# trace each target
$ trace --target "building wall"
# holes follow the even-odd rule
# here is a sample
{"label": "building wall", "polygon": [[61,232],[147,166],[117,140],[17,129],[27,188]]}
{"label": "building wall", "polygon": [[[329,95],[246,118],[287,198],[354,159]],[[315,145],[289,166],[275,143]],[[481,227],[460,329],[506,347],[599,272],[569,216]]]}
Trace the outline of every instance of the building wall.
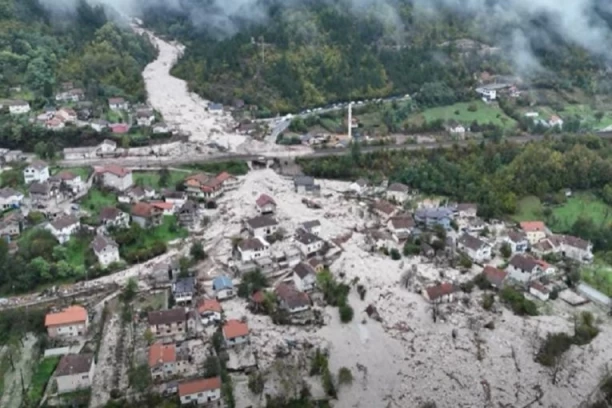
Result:
{"label": "building wall", "polygon": [[247,262],[253,260],[268,256],[269,254],[267,249],[262,249],[264,250],[256,251],[252,250],[244,251],[239,251],[241,258],[242,262]]}
{"label": "building wall", "polygon": [[133,185],[133,180],[131,172],[127,174],[123,177],[119,177],[109,172],[104,172],[102,181],[104,185],[108,187],[116,189],[120,191],[125,191]]}
{"label": "building wall", "polygon": [[201,315],[201,322],[203,325],[207,325],[222,321],[221,320],[221,314],[217,312],[207,312]]}
{"label": "building wall", "polygon": [[234,296],[234,292],[233,289],[224,289],[216,291],[216,296],[218,300],[226,299],[230,298]]}
{"label": "building wall", "polygon": [[58,393],[66,393],[74,391],[79,389],[88,388],[91,386],[94,377],[95,369],[95,363],[92,362],[92,365],[88,373],[83,373],[56,377],[56,381],[57,385]]}
{"label": "building wall", "polygon": [[40,171],[32,168],[28,168],[24,169],[24,179],[26,184],[36,181],[43,183],[50,177],[48,167],[46,167]]}
{"label": "building wall", "polygon": [[155,325],[150,326],[150,329],[153,334],[157,336],[173,336],[173,335],[185,333],[186,329],[186,322],[177,322],[179,323],[174,323],[162,325],[155,326]]}
{"label": "building wall", "polygon": [[136,216],[132,216],[132,221],[136,223],[142,227],[143,228],[147,228],[148,224],[148,222],[147,218]]}
{"label": "building wall", "polygon": [[86,334],[88,321],[83,322],[71,324],[51,326],[50,325],[47,329],[49,337],[53,338],[60,337],[74,337],[84,335]]}
{"label": "building wall", "polygon": [[216,401],[221,398],[221,392],[220,388],[215,390],[205,391],[201,393],[198,393],[184,396],[180,396],[181,404],[185,405],[188,404],[192,404],[195,400],[199,404],[203,404],[207,402]]}
{"label": "building wall", "polygon": [[315,283],[315,279],[314,275],[308,275],[304,277],[304,279],[300,278],[297,274],[293,273],[293,281],[297,289],[301,291],[309,291],[313,289]]}
{"label": "building wall", "polygon": [[175,375],[177,370],[177,365],[173,362],[167,362],[169,363],[159,364],[153,368],[151,368],[151,376],[154,380],[159,379],[166,379],[171,377]]}
{"label": "building wall", "polygon": [[230,339],[225,339],[226,344],[228,347],[235,346],[247,343],[249,338],[248,336],[240,336],[242,337],[238,337]]}
{"label": "building wall", "polygon": [[114,262],[118,262],[120,259],[118,248],[112,246],[107,246],[102,252],[96,253],[99,262],[102,266],[106,266]]}
{"label": "building wall", "polygon": [[545,232],[541,231],[531,231],[526,233],[528,241],[529,241],[530,245],[534,245],[546,237],[546,236]]}
{"label": "building wall", "polygon": [[524,272],[518,269],[511,265],[507,267],[508,276],[512,279],[524,283],[526,283],[536,278],[541,275],[541,271],[536,268],[533,273]]}
{"label": "building wall", "polygon": [[387,191],[387,199],[395,201],[399,203],[402,203],[407,200],[408,196],[408,194],[406,193],[394,191]]}
{"label": "building wall", "polygon": [[276,232],[278,228],[278,225],[272,225],[274,226],[262,227],[263,228],[250,229],[254,237],[259,237],[264,238],[268,235],[270,235]]}

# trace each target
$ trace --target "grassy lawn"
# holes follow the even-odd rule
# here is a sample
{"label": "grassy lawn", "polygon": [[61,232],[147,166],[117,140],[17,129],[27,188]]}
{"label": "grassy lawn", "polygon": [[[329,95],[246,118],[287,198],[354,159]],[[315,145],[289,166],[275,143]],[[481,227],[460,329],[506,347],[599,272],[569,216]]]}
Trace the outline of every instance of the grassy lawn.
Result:
{"label": "grassy lawn", "polygon": [[164,216],[161,225],[151,229],[143,238],[144,244],[152,244],[153,242],[160,241],[168,242],[180,238],[184,238],[188,236],[188,231],[185,229],[180,227],[175,216]]}
{"label": "grassy lawn", "polygon": [[100,190],[94,187],[89,190],[88,194],[79,201],[84,210],[90,211],[93,215],[97,215],[103,207],[109,206],[113,206],[117,204],[117,197],[115,193]]}
{"label": "grassy lawn", "polygon": [[40,361],[33,373],[31,383],[28,390],[28,395],[29,401],[34,404],[31,406],[37,406],[43,395],[46,385],[54,371],[59,361],[59,357],[50,357]]}
{"label": "grassy lawn", "polygon": [[609,296],[612,296],[612,267],[604,263],[597,262],[592,265],[585,265],[581,270],[581,278],[587,283]]}
{"label": "grassy lawn", "polygon": [[87,239],[72,237],[65,245],[67,249],[67,256],[66,261],[71,265],[75,267],[80,265],[84,265],[85,261],[85,255],[89,247],[91,240]]}
{"label": "grassy lawn", "polygon": [[135,184],[139,184],[145,186],[149,186],[158,189],[163,187],[167,187],[172,188],[180,181],[184,180],[191,172],[175,171],[171,170],[169,179],[167,186],[163,186],[159,185],[160,175],[158,171],[139,171],[133,173],[133,179]]}
{"label": "grassy lawn", "polygon": [[233,175],[243,175],[247,174],[249,170],[248,165],[245,161],[239,160],[230,160],[222,162],[210,162],[192,163],[181,167],[191,170],[200,171],[213,174],[217,174],[225,171]]}
{"label": "grassy lawn", "polygon": [[75,174],[81,176],[82,181],[86,181],[93,170],[91,167],[75,167],[65,168],[55,167],[57,168],[52,168],[51,171],[52,175],[54,175],[64,170],[69,171]]}
{"label": "grassy lawn", "polygon": [[136,303],[136,309],[147,310],[159,310],[166,309],[168,305],[168,292],[165,290],[152,294],[148,294],[141,297],[137,298]]}
{"label": "grassy lawn", "polygon": [[595,130],[599,130],[612,125],[612,115],[606,108],[600,110],[605,114],[599,122],[595,117],[596,111],[591,106],[584,104],[575,104],[571,105],[566,105],[563,110],[558,114],[562,117],[567,116],[578,116],[583,124]]}
{"label": "grassy lawn", "polygon": [[[416,116],[416,121],[423,120],[429,122],[439,119],[445,120],[449,120],[453,119],[465,125],[470,125],[474,120],[481,124],[492,123],[498,126],[506,128],[513,128],[517,123],[511,118],[507,116],[495,105],[486,104],[482,101],[474,101],[472,102],[458,103],[453,105],[438,107],[427,109]],[[471,105],[475,105],[478,109],[472,112],[468,110]]]}
{"label": "grassy lawn", "polygon": [[[552,217],[548,226],[555,232],[567,232],[579,217],[590,218],[594,223],[599,225],[612,222],[612,207],[606,204],[601,199],[590,193],[585,192],[581,193],[576,193],[568,199],[566,203],[552,208]],[[514,221],[544,220],[543,211],[544,207],[538,198],[533,196],[528,196],[519,201],[517,213],[513,217]]]}

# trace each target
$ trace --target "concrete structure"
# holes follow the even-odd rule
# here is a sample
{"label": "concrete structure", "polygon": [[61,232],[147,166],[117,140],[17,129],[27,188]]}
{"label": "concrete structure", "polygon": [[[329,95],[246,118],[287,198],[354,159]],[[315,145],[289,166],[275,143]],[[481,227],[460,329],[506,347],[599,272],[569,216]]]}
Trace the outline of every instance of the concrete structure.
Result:
{"label": "concrete structure", "polygon": [[408,198],[409,192],[409,188],[407,185],[400,183],[393,183],[388,186],[386,193],[386,199],[399,203],[404,203]]}
{"label": "concrete structure", "polygon": [[94,379],[95,369],[95,363],[93,354],[69,354],[62,357],[55,372],[55,379],[57,386],[57,390],[58,394],[68,393],[91,387]]}
{"label": "concrete structure", "polygon": [[24,197],[23,193],[9,187],[0,189],[0,210],[5,211],[12,209],[16,209],[20,207],[23,201]]}
{"label": "concrete structure", "polygon": [[478,238],[470,235],[465,233],[457,239],[457,249],[465,253],[473,262],[480,263],[487,261],[491,259],[491,246],[486,243]]}
{"label": "concrete structure", "polygon": [[244,239],[237,244],[236,249],[239,259],[243,262],[247,262],[269,256],[269,244],[262,238],[258,237],[256,238],[250,238]]}
{"label": "concrete structure", "polygon": [[85,308],[77,305],[73,305],[59,312],[48,313],[45,318],[45,327],[50,338],[85,336],[88,326],[88,315]]}
{"label": "concrete structure", "polygon": [[315,286],[316,282],[316,270],[309,264],[305,262],[301,262],[293,268],[292,278],[295,286],[299,291],[304,292],[313,290]]}
{"label": "concrete structure", "polygon": [[201,323],[205,326],[212,324],[219,323],[221,320],[222,307],[220,303],[215,299],[205,299],[200,302],[197,308],[199,314],[201,319]]}
{"label": "concrete structure", "polygon": [[159,311],[149,312],[148,317],[149,328],[154,335],[159,337],[179,335],[185,333],[187,329],[187,314],[184,308],[177,308],[173,309]]}
{"label": "concrete structure", "polygon": [[197,405],[208,404],[221,399],[221,381],[220,377],[216,377],[212,378],[191,380],[178,385],[178,394],[182,405]]}
{"label": "concrete structure", "polygon": [[246,226],[250,233],[255,237],[259,237],[264,238],[269,235],[274,234],[278,229],[278,221],[274,217],[266,215],[262,215],[250,219],[246,221]]}
{"label": "concrete structure", "polygon": [[116,165],[108,165],[100,168],[96,168],[96,173],[102,185],[119,191],[125,191],[133,185],[132,170]]}
{"label": "concrete structure", "polygon": [[47,181],[50,177],[48,164],[42,161],[37,160],[34,161],[28,166],[23,170],[24,180],[26,184],[27,184],[37,181],[35,182],[43,183]]}
{"label": "concrete structure", "polygon": [[295,239],[298,247],[305,257],[315,253],[319,251],[323,248],[324,242],[322,239],[315,235],[306,231],[298,230]]}
{"label": "concrete structure", "polygon": [[520,228],[526,235],[530,245],[534,245],[546,237],[548,231],[544,223],[540,221],[525,221],[520,223]]}
{"label": "concrete structure", "polygon": [[232,319],[226,322],[223,326],[222,331],[224,340],[227,347],[231,347],[247,343],[249,339],[249,329],[247,323],[242,322],[238,320]]}
{"label": "concrete structure", "polygon": [[511,259],[506,270],[510,278],[521,283],[526,283],[538,278],[543,274],[543,270],[536,260],[530,257],[516,253]]}
{"label": "concrete structure", "polygon": [[120,261],[120,257],[118,244],[114,240],[108,236],[98,234],[92,241],[91,246],[101,266],[105,267],[113,263]]}
{"label": "concrete structure", "polygon": [[213,281],[212,287],[216,297],[218,300],[222,300],[230,298],[235,296],[233,284],[230,278],[226,276],[218,276]]}
{"label": "concrete structure", "polygon": [[61,215],[47,225],[46,227],[57,240],[61,245],[69,241],[71,236],[77,232],[81,225],[79,219],[72,215]]}

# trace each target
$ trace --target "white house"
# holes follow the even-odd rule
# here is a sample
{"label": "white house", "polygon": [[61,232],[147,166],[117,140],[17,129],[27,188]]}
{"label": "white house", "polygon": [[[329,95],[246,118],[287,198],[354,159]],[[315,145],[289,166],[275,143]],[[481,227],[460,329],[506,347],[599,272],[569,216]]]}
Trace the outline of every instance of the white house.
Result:
{"label": "white house", "polygon": [[119,262],[120,258],[119,250],[118,245],[113,239],[107,236],[98,234],[93,240],[91,246],[101,266],[105,267],[115,262]]}
{"label": "white house", "polygon": [[154,134],[158,134],[171,132],[170,131],[170,129],[165,123],[161,122],[156,124],[155,124],[152,129]]}
{"label": "white house", "polygon": [[69,188],[75,194],[80,191],[84,189],[85,185],[82,180],[81,176],[75,173],[66,170],[58,173],[55,177],[57,177],[64,186]]}
{"label": "white house", "polygon": [[75,88],[76,89],[71,89],[66,91],[60,92],[55,95],[55,100],[59,102],[78,102],[83,99],[85,95],[83,90]]}
{"label": "white house", "polygon": [[305,231],[317,236],[319,236],[321,231],[321,224],[319,220],[313,220],[309,221],[306,221],[300,224],[300,228]]}
{"label": "white house", "polygon": [[128,110],[129,108],[129,103],[123,98],[118,97],[120,98],[112,98],[108,99],[109,108],[114,111],[124,110]]}
{"label": "white house", "polygon": [[510,278],[521,283],[526,283],[539,277],[544,273],[541,267],[535,259],[520,254],[516,254],[511,259],[506,270]]}
{"label": "white house", "polygon": [[504,238],[504,242],[509,244],[510,247],[513,254],[516,253],[523,253],[529,249],[529,241],[526,234],[522,232],[516,231],[509,231],[508,236]]}
{"label": "white house", "polygon": [[275,291],[279,304],[279,307],[292,314],[299,313],[310,309],[311,305],[309,296],[304,292],[300,291],[292,285],[281,283],[276,286]]}
{"label": "white house", "polygon": [[82,389],[89,388],[92,384],[94,378],[95,368],[95,363],[93,354],[67,354],[62,357],[55,372],[55,378],[57,386],[57,390],[58,394],[73,392]]}
{"label": "white house", "polygon": [[556,115],[554,115],[549,119],[548,124],[551,128],[554,127],[561,129],[563,128],[564,121],[558,116]]}
{"label": "white house", "polygon": [[215,299],[205,299],[198,305],[197,309],[201,319],[201,323],[205,326],[215,323],[220,323],[221,319],[222,308],[220,303]]}
{"label": "white house", "polygon": [[391,200],[397,203],[401,203],[405,202],[408,198],[409,191],[409,187],[407,185],[400,183],[393,183],[388,186],[386,194],[387,199]]}
{"label": "white house", "polygon": [[452,135],[461,136],[465,134],[466,132],[466,128],[461,124],[455,121],[451,121],[446,127],[447,131]]}
{"label": "white house", "polygon": [[492,101],[496,99],[497,95],[497,91],[494,89],[492,89],[484,87],[480,87],[475,90],[478,94],[482,96],[482,99],[486,102]]}
{"label": "white house", "polygon": [[256,204],[257,210],[259,214],[273,214],[276,210],[277,204],[273,198],[266,194],[262,194],[256,199]]}
{"label": "white house", "polygon": [[104,139],[98,146],[97,150],[102,155],[115,152],[117,148],[117,144],[114,140]]}
{"label": "white house", "polygon": [[179,278],[173,283],[172,288],[172,293],[175,300],[177,304],[189,304],[191,303],[196,292],[196,283],[194,277],[182,277],[184,278]]}
{"label": "white house", "polygon": [[47,229],[51,232],[61,245],[69,241],[70,237],[80,228],[80,223],[79,219],[72,215],[61,215],[47,225]]}
{"label": "white house", "polygon": [[246,221],[246,226],[250,233],[255,237],[265,237],[274,233],[278,230],[278,223],[276,219],[270,216],[265,215],[261,215],[253,218]]}
{"label": "white house", "polygon": [[24,114],[29,113],[31,109],[29,103],[25,101],[21,100],[12,100],[14,101],[9,101],[8,106],[9,104],[9,113],[12,114]]}
{"label": "white house", "polygon": [[236,295],[235,294],[233,284],[230,278],[226,276],[218,276],[213,281],[212,287],[216,297],[218,300],[222,300],[230,298]]}
{"label": "white house", "polygon": [[20,207],[24,198],[24,194],[18,191],[8,187],[0,189],[0,210],[5,211],[11,209]]}
{"label": "white house", "polygon": [[313,290],[315,286],[316,282],[316,272],[314,268],[309,264],[305,262],[301,262],[293,268],[292,278],[296,288],[300,291],[304,292]]}
{"label": "white house", "polygon": [[367,192],[369,186],[367,180],[363,178],[360,178],[354,182],[349,186],[349,190],[350,190],[359,195]]}
{"label": "white house", "polygon": [[73,337],[82,336],[86,334],[88,326],[88,313],[84,307],[77,305],[72,305],[60,311],[48,313],[45,317],[45,327],[50,338],[67,337]]}
{"label": "white house", "polygon": [[23,170],[24,178],[26,184],[36,181],[40,183],[43,183],[48,180],[50,176],[49,172],[49,168],[48,164],[42,161],[38,160],[34,161],[28,166]]}
{"label": "white house", "polygon": [[129,227],[130,217],[128,213],[122,211],[115,207],[104,207],[100,212],[99,217],[101,224],[106,227],[125,228]]}
{"label": "white house", "polygon": [[178,394],[180,399],[181,405],[201,405],[220,400],[221,398],[221,381],[220,377],[213,377],[215,378],[200,379],[192,380],[178,384]]}
{"label": "white house", "polygon": [[222,172],[215,177],[222,185],[223,191],[228,191],[233,190],[239,187],[240,183],[239,179],[236,177],[232,175],[227,172]]}
{"label": "white house", "polygon": [[133,185],[132,170],[116,165],[109,165],[103,167],[97,168],[96,172],[101,181],[104,186],[115,189],[119,191],[125,191]]}
{"label": "white house", "polygon": [[554,253],[573,260],[580,262],[590,263],[593,259],[592,244],[587,241],[577,237],[566,235],[552,235],[542,240],[537,244],[533,246],[533,252],[543,255],[550,253]]}
{"label": "white house", "polygon": [[239,258],[242,262],[246,262],[258,259],[269,256],[269,245],[264,239],[260,237],[254,238],[248,238],[243,240],[239,242],[236,248]]}
{"label": "white house", "polygon": [[319,251],[323,248],[324,242],[321,238],[309,232],[302,230],[298,230],[295,239],[299,249],[306,257]]}
{"label": "white house", "polygon": [[415,226],[414,219],[408,215],[402,216],[396,216],[390,218],[387,224],[387,229],[391,232],[393,239],[397,242],[404,241],[410,237],[411,233]]}
{"label": "white house", "polygon": [[480,263],[491,259],[491,246],[486,243],[480,239],[465,233],[457,239],[457,249],[465,253],[473,262]]}
{"label": "white house", "polygon": [[539,282],[535,281],[531,281],[529,285],[529,293],[535,297],[542,301],[546,301],[549,300],[550,295],[550,291],[543,285]]}
{"label": "white house", "polygon": [[242,322],[234,319],[229,319],[223,326],[222,331],[226,346],[230,347],[242,344],[247,343],[249,339],[249,329],[247,323]]}
{"label": "white house", "polygon": [[109,124],[109,122],[105,120],[101,119],[95,119],[90,123],[90,127],[96,131],[98,132],[102,132],[103,130],[108,128]]}
{"label": "white house", "polygon": [[142,109],[137,111],[136,116],[137,124],[140,126],[151,126],[155,120],[155,115],[152,109]]}
{"label": "white house", "polygon": [[530,245],[534,245],[546,237],[548,231],[544,223],[540,221],[524,221],[520,223],[520,227],[526,235]]}

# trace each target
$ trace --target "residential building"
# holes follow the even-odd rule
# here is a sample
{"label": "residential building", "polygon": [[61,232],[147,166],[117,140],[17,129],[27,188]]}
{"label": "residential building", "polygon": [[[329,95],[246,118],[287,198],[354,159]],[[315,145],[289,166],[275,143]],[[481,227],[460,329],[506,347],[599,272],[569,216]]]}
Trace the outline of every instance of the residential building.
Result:
{"label": "residential building", "polygon": [[325,264],[322,258],[320,257],[316,257],[316,256],[308,259],[308,264],[312,267],[313,267],[316,272],[317,273],[318,273],[322,272],[325,268]]}
{"label": "residential building", "polygon": [[424,291],[423,294],[426,299],[432,303],[448,303],[454,301],[454,292],[456,292],[456,287],[450,283],[446,282],[427,287]]}
{"label": "residential building", "polygon": [[292,276],[294,284],[297,289],[302,292],[310,291],[314,289],[316,282],[316,271],[309,263],[305,262],[301,262],[293,268],[293,272]]}
{"label": "residential building", "polygon": [[85,95],[83,90],[76,88],[77,89],[72,89],[60,92],[55,95],[55,100],[59,102],[78,102],[84,99]]}
{"label": "residential building", "polygon": [[526,252],[529,248],[529,241],[525,232],[512,230],[508,232],[508,236],[504,240],[504,242],[509,244],[510,247],[513,254],[516,253],[522,253]]}
{"label": "residential building", "polygon": [[320,193],[320,185],[316,184],[314,178],[309,176],[295,176],[294,179],[294,189],[296,193],[302,194],[306,194],[319,195]]}
{"label": "residential building", "polygon": [[260,237],[250,238],[244,239],[237,244],[236,249],[239,259],[243,262],[248,262],[257,259],[269,256],[269,245],[264,239]]}
{"label": "residential building", "polygon": [[450,120],[445,124],[445,128],[451,135],[462,136],[466,133],[466,128],[460,123],[454,120]]}
{"label": "residential building", "polygon": [[396,207],[388,201],[384,200],[379,200],[372,204],[372,209],[377,215],[385,220],[393,216],[398,212],[398,208]]}
{"label": "residential building", "polygon": [[154,124],[152,129],[154,134],[156,134],[169,133],[171,130],[169,126],[165,123],[164,122],[161,122]]}
{"label": "residential building", "polygon": [[96,131],[101,132],[109,127],[109,122],[105,120],[101,119],[95,119],[90,123],[90,127]]}
{"label": "residential building", "polygon": [[136,112],[136,120],[138,125],[141,126],[145,126],[147,127],[152,125],[155,120],[155,115],[153,110],[151,109],[141,109]]}
{"label": "residential building", "polygon": [[177,304],[182,305],[189,304],[191,303],[196,292],[196,281],[194,277],[184,277],[182,278],[178,278],[172,286],[172,290],[173,296]]}
{"label": "residential building", "polygon": [[295,239],[298,247],[304,256],[308,256],[318,252],[322,249],[324,245],[324,241],[320,238],[313,234],[303,230],[298,230]]}
{"label": "residential building", "polygon": [[108,139],[104,139],[97,147],[99,154],[104,155],[115,152],[117,148],[117,144],[115,141]]}
{"label": "residential building", "polygon": [[556,115],[552,115],[549,120],[548,123],[548,124],[551,128],[553,127],[557,127],[558,129],[562,129],[563,127],[564,122],[560,117]]}
{"label": "residential building", "polygon": [[382,230],[375,230],[371,231],[370,235],[373,245],[376,250],[390,250],[397,247],[397,243],[389,232]]}
{"label": "residential building", "polygon": [[35,181],[29,185],[28,189],[30,197],[32,204],[42,205],[46,205],[51,198],[54,194],[50,184],[46,182],[42,183]]}
{"label": "residential building", "polygon": [[0,189],[0,210],[5,211],[12,209],[15,209],[20,207],[23,201],[24,197],[23,193],[9,187]]}
{"label": "residential building", "polygon": [[72,215],[61,215],[47,225],[47,229],[51,232],[61,245],[69,241],[71,236],[77,232],[81,225],[79,219]]}
{"label": "residential building", "polygon": [[404,203],[408,199],[409,193],[409,188],[407,185],[400,183],[393,183],[388,186],[386,193],[386,198],[397,203]]}
{"label": "residential building", "polygon": [[456,207],[456,211],[457,215],[461,218],[475,218],[477,215],[478,205],[474,203],[459,203]]}
{"label": "residential building", "polygon": [[115,207],[104,207],[100,212],[99,217],[101,224],[107,227],[121,228],[125,228],[129,227],[130,222],[130,218],[128,214],[122,211]]}
{"label": "residential building", "polygon": [[187,314],[184,308],[176,308],[167,310],[148,312],[148,318],[149,328],[154,335],[159,337],[166,336],[172,336],[186,333],[187,327]]}
{"label": "residential building", "polygon": [[292,285],[281,283],[276,286],[275,291],[279,304],[280,308],[292,314],[302,312],[310,309],[311,305],[309,296],[304,292],[300,291]]}
{"label": "residential building", "polygon": [[161,211],[163,216],[171,216],[175,214],[175,209],[173,204],[168,202],[162,201],[151,201],[150,204],[157,209]]}
{"label": "residential building", "polygon": [[194,228],[198,226],[200,219],[198,209],[198,205],[195,201],[187,200],[182,205],[177,212],[178,220],[181,225],[187,228]]}
{"label": "residential building", "polygon": [[497,90],[495,89],[491,89],[487,87],[480,87],[475,90],[477,94],[481,95],[483,101],[488,102],[495,100],[497,96]]}
{"label": "residential building", "polygon": [[219,276],[214,279],[212,287],[216,297],[218,300],[222,300],[230,298],[235,296],[234,288],[232,281],[229,277],[225,276]]}
{"label": "residential building", "polygon": [[129,108],[129,104],[125,99],[120,97],[115,97],[117,98],[109,98],[108,101],[109,108],[114,111],[118,111],[123,110],[127,111]]}
{"label": "residential building", "polygon": [[465,233],[457,239],[457,249],[465,253],[473,262],[480,263],[491,259],[491,246],[486,243],[480,239],[471,235]]}
{"label": "residential building", "polygon": [[363,178],[359,178],[349,186],[349,190],[359,195],[364,194],[368,191],[369,185],[367,180]]}
{"label": "residential building", "polygon": [[577,237],[566,235],[552,235],[540,241],[532,248],[533,252],[542,255],[553,253],[579,262],[591,263],[593,259],[592,246],[590,242]]}
{"label": "residential building", "polygon": [[55,117],[60,119],[61,120],[65,123],[74,123],[77,119],[77,114],[73,109],[65,107],[63,107],[56,113]]}
{"label": "residential building", "polygon": [[28,166],[23,170],[24,178],[26,184],[34,182],[44,183],[48,180],[50,176],[48,164],[42,161],[37,160],[34,161]]}
{"label": "residential building", "polygon": [[543,274],[543,271],[541,267],[534,258],[519,254],[515,254],[511,259],[506,270],[510,278],[521,283],[526,283],[537,278]]}
{"label": "residential building", "polygon": [[49,338],[85,336],[88,326],[88,315],[86,310],[84,307],[77,305],[73,305],[59,312],[52,312],[47,314],[45,318],[45,325]]}
{"label": "residential building", "polygon": [[198,405],[207,404],[221,399],[221,381],[220,377],[214,377],[214,378],[190,380],[179,384],[178,387],[178,394],[182,405]]}
{"label": "residential building", "polygon": [[27,101],[21,100],[11,100],[13,101],[9,101],[8,105],[10,114],[25,114],[30,112],[31,108],[30,109],[30,105]]}
{"label": "residential building", "polygon": [[390,218],[387,224],[387,228],[391,233],[394,240],[398,243],[403,242],[409,238],[415,226],[414,220],[411,216],[406,214],[407,215],[401,215],[395,216]]}
{"label": "residential building", "polygon": [[188,200],[188,194],[184,191],[177,191],[173,189],[162,189],[160,194],[164,201],[173,203],[175,206],[175,208],[179,208],[185,204]]}
{"label": "residential building", "polygon": [[224,340],[227,347],[230,347],[246,343],[249,341],[249,329],[247,323],[239,321],[240,320],[230,319],[223,326],[222,331]]}
{"label": "residential building", "polygon": [[534,245],[546,237],[548,231],[544,223],[540,221],[525,221],[520,223],[520,228],[526,235],[530,245]]}
{"label": "residential building", "polygon": [[54,177],[60,180],[60,185],[65,188],[69,190],[74,194],[75,194],[81,191],[86,187],[80,175],[74,173],[70,171],[61,171],[56,175]]}
{"label": "residential building", "polygon": [[113,263],[120,261],[120,257],[118,244],[111,238],[108,236],[99,234],[92,240],[91,246],[98,260],[99,264],[103,267],[105,267]]}
{"label": "residential building", "polygon": [[102,185],[119,191],[125,191],[133,185],[132,170],[116,165],[109,165],[102,167],[96,169],[96,173]]}
{"label": "residential building", "polygon": [[131,210],[132,222],[139,224],[143,228],[148,228],[157,226],[162,224],[163,211],[149,203],[141,202],[133,204]]}
{"label": "residential building", "polygon": [[68,393],[91,387],[95,373],[95,363],[93,354],[69,354],[62,356],[55,371],[55,379],[57,387],[57,393],[60,394]]}
{"label": "residential building", "polygon": [[22,228],[23,216],[21,212],[14,211],[9,213],[0,219],[0,237],[10,242],[11,238],[19,236],[21,232]]}
{"label": "residential building", "polygon": [[151,378],[154,380],[164,380],[172,378],[176,374],[177,368],[177,352],[175,344],[168,344],[154,343],[149,347],[148,358],[148,362],[151,374]]}
{"label": "residential building", "polygon": [[222,317],[222,307],[219,301],[215,299],[205,299],[200,302],[197,308],[199,314],[201,319],[201,323],[206,326],[212,324],[220,322]]}
{"label": "residential building", "polygon": [[485,278],[491,285],[493,287],[497,289],[501,289],[508,274],[504,271],[489,265],[484,267],[482,274]]}
{"label": "residential building", "polygon": [[306,221],[300,224],[300,228],[305,231],[317,236],[320,236],[321,228],[321,224],[319,220],[313,220],[309,221]]}
{"label": "residential building", "polygon": [[215,199],[223,193],[223,182],[216,178],[204,173],[199,173],[190,176],[185,179],[185,187],[188,194],[193,197],[209,199]]}
{"label": "residential building", "polygon": [[278,229],[278,221],[274,217],[266,215],[262,215],[250,219],[246,221],[246,226],[250,233],[255,237],[261,237],[263,238],[267,236],[275,233]]}
{"label": "residential building", "polygon": [[542,301],[545,301],[549,300],[550,295],[550,291],[541,283],[537,281],[531,281],[529,284],[529,293],[535,297]]}
{"label": "residential building", "polygon": [[256,204],[259,214],[273,214],[276,210],[277,205],[273,198],[266,194],[262,194],[256,199]]}
{"label": "residential building", "polygon": [[453,211],[446,207],[441,207],[437,208],[424,208],[416,210],[414,217],[416,222],[430,228],[438,225],[442,226],[445,230],[450,230],[451,228],[452,215]]}

